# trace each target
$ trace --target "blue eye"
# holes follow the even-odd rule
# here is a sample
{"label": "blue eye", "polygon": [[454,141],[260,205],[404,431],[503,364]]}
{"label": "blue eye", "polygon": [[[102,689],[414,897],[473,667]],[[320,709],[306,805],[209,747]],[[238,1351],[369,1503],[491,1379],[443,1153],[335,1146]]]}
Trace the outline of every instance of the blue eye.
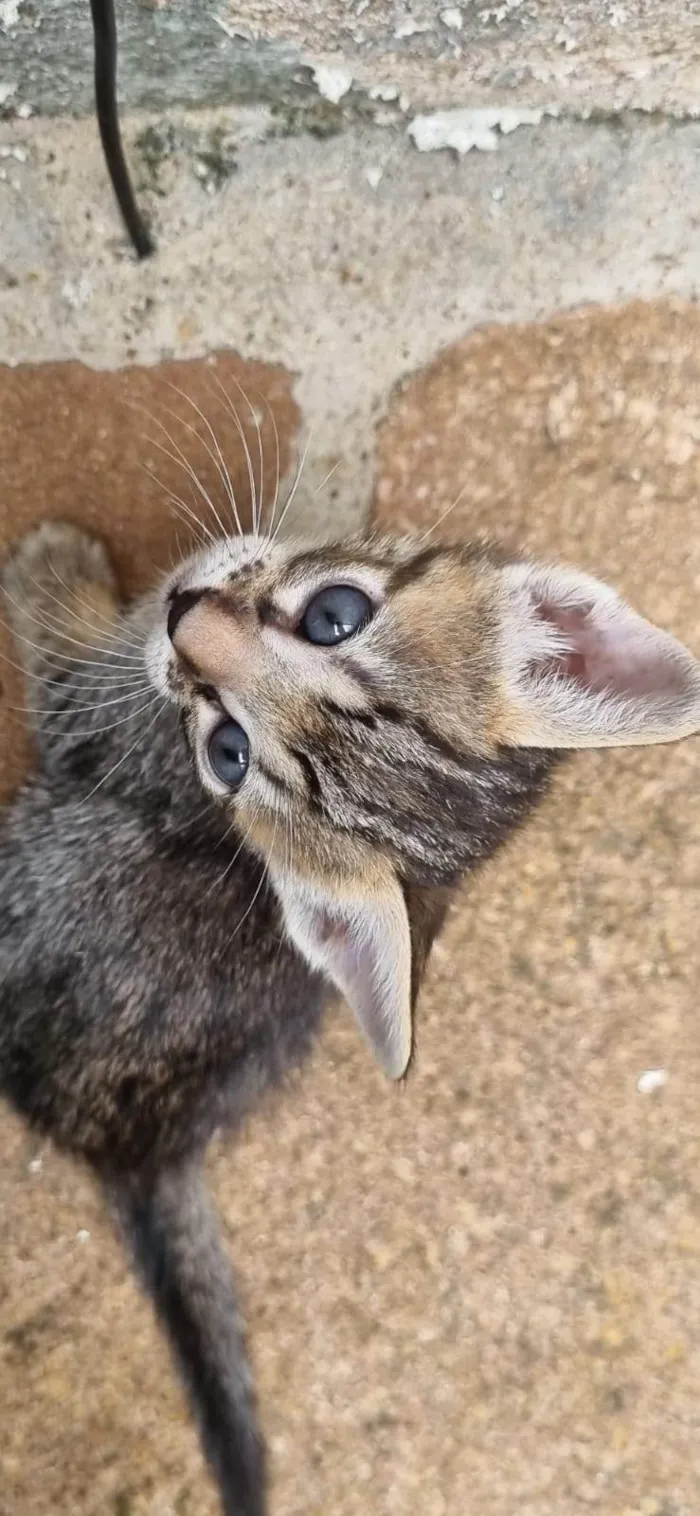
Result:
{"label": "blue eye", "polygon": [[368,596],[357,588],[347,585],[328,586],[314,596],[305,609],[299,627],[300,633],[313,644],[323,646],[333,646],[345,640],[363,628],[372,617],[372,604]]}
{"label": "blue eye", "polygon": [[211,768],[217,778],[231,790],[238,788],[244,778],[248,768],[250,755],[249,740],[243,728],[233,720],[227,720],[214,729],[208,744],[208,757]]}

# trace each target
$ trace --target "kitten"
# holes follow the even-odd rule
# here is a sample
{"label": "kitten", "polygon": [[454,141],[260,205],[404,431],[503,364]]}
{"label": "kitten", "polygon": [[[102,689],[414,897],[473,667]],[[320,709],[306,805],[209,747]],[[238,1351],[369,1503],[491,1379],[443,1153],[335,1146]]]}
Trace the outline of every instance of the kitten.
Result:
{"label": "kitten", "polygon": [[201,1178],[203,1151],[216,1128],[238,1125],[257,1096],[305,1056],[331,988],[345,996],[376,1059],[391,1079],[404,1077],[412,1052],[412,1014],[430,949],[456,885],[519,824],[542,795],[559,750],[670,741],[700,730],[700,665],[672,636],[649,625],[608,588],[583,574],[520,561],[486,545],[434,546],[371,538],[322,546],[238,536],[198,551],[145,600],[124,611],[103,546],[68,526],[44,525],[24,539],[4,572],[4,585],[24,667],[38,755],[37,771],[10,808],[0,832],[0,1089],[34,1127],[89,1163],[113,1203],[138,1272],[155,1305],[182,1373],[226,1516],[262,1516],[266,1509],[264,1461],[229,1267]]}

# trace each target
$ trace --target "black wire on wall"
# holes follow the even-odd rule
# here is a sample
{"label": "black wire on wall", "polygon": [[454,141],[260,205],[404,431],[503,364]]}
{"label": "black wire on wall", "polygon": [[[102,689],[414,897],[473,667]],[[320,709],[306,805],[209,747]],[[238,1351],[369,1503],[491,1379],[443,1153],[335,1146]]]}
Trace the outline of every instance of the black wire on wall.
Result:
{"label": "black wire on wall", "polygon": [[136,201],[123,148],[119,123],[117,99],[117,39],[114,0],[91,0],[91,6],[94,40],[94,71],[96,111],[105,160],[116,198],[128,233],[137,255],[142,260],[154,252],[155,246]]}

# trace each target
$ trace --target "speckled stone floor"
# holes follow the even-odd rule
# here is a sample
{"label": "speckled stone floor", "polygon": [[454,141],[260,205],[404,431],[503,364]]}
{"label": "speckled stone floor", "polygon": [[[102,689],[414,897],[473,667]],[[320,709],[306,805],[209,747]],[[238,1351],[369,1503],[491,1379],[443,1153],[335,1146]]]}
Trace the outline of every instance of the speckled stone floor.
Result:
{"label": "speckled stone floor", "polygon": [[[700,1042],[697,1029],[700,743],[662,749],[583,755],[564,768],[539,816],[466,892],[437,948],[420,1006],[418,1059],[406,1088],[389,1088],[370,1065],[348,1013],[335,1012],[304,1079],[286,1099],[259,1112],[239,1146],[213,1151],[210,1172],[240,1280],[274,1467],[273,1516],[697,1516],[700,1502]],[[440,530],[455,535],[486,529],[616,580],[637,605],[700,650],[700,315],[694,307],[668,304],[581,312],[540,326],[479,330],[401,387],[382,426],[375,512],[382,524],[429,526],[465,491]],[[3,1114],[0,1123],[1,1516],[214,1516],[216,1507],[165,1352],[86,1177]],[[158,370],[132,380],[50,370],[1,374],[2,539],[48,508],[105,524],[134,580],[148,575],[135,543],[159,558],[173,546],[156,491],[133,470],[143,444],[128,427],[99,455],[90,451],[101,426],[111,429],[118,386],[134,384],[143,403],[156,404]],[[275,386],[287,446],[297,421],[284,374],[259,371],[255,384]],[[6,783],[17,774],[19,730],[2,716]],[[668,1083],[653,1095],[637,1091],[640,1074],[664,1068]],[[176,382],[201,397],[196,369]],[[60,412],[80,403],[80,427]],[[42,393],[40,421],[29,402]]]}

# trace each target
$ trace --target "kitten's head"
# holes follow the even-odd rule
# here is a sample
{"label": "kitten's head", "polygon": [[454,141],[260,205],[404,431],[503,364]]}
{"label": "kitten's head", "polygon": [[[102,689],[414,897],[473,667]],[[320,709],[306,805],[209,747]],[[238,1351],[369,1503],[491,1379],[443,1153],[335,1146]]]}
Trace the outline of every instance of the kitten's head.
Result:
{"label": "kitten's head", "polygon": [[609,588],[584,575],[507,557],[488,545],[432,546],[371,538],[319,547],[291,541],[266,545],[251,537],[219,544],[189,559],[165,584],[147,654],[153,683],[180,706],[188,744],[204,789],[230,809],[240,832],[265,858],[284,910],[288,929],[307,959],[330,976],[352,1004],[384,1069],[402,1075],[411,1053],[411,1005],[433,924],[424,889],[452,885],[513,827],[537,798],[556,750],[670,741],[700,729],[700,665],[673,637],[644,621]]}

